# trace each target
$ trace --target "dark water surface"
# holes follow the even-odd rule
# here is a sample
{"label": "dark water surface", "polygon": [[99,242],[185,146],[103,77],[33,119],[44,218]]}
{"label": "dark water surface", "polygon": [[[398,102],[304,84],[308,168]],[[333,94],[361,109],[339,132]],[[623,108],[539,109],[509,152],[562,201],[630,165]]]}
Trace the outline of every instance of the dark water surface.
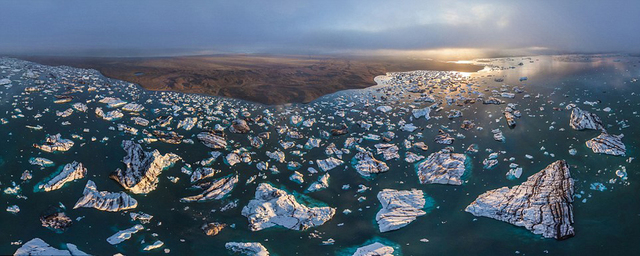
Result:
{"label": "dark water surface", "polygon": [[[396,255],[585,255],[640,254],[640,160],[627,161],[637,156],[639,143],[640,107],[640,59],[622,56],[535,56],[530,58],[495,59],[490,62],[492,67],[477,73],[455,75],[459,84],[487,95],[493,90],[520,88],[525,90],[506,102],[517,103],[522,115],[514,129],[508,128],[502,114],[505,105],[484,105],[479,102],[462,106],[442,104],[443,110],[431,113],[432,119],[412,120],[410,107],[423,108],[434,103],[412,102],[419,94],[405,92],[402,99],[381,100],[380,86],[362,90],[350,90],[328,95],[308,104],[265,106],[237,100],[197,95],[145,91],[134,85],[102,77],[94,71],[50,67],[0,58],[0,65],[11,66],[0,70],[0,77],[13,80],[13,87],[0,89],[0,116],[9,122],[0,126],[0,182],[2,190],[18,184],[25,199],[6,193],[1,194],[0,207],[18,205],[22,211],[16,214],[0,210],[0,254],[11,254],[19,247],[10,243],[39,237],[58,249],[65,243],[73,243],[85,252],[98,255],[111,255],[119,252],[128,255],[164,254],[166,249],[177,255],[228,255],[224,243],[232,241],[260,242],[274,255],[334,255],[352,252],[358,247],[376,240],[397,247]],[[130,239],[116,246],[107,243],[106,238],[137,223],[130,219],[128,212],[104,212],[91,208],[72,209],[88,179],[93,180],[100,191],[124,191],[120,185],[108,177],[111,172],[124,166],[121,161],[125,154],[119,143],[124,139],[143,139],[142,132],[135,136],[110,129],[120,122],[144,130],[132,122],[128,111],[121,120],[110,122],[94,116],[95,107],[111,110],[97,101],[103,96],[116,97],[128,102],[136,101],[147,108],[139,114],[150,120],[161,115],[176,114],[170,128],[194,142],[176,145],[159,142],[144,144],[145,150],[158,149],[161,153],[174,152],[185,160],[162,172],[158,189],[146,195],[131,194],[139,203],[131,212],[145,212],[155,217]],[[525,229],[492,219],[475,217],[463,211],[477,196],[491,189],[517,185],[552,162],[566,159],[576,182],[574,210],[576,236],[563,241],[542,238]],[[214,179],[236,172],[241,180],[227,199],[202,203],[179,203],[180,198],[201,193],[190,188],[189,177],[179,170],[186,163],[192,164],[208,157],[210,150],[194,137],[203,129],[196,127],[189,132],[175,127],[185,116],[198,116],[203,126],[212,127],[241,116],[242,112],[265,116],[273,125],[251,124],[252,135],[270,130],[271,136],[260,149],[251,148],[246,134],[226,133],[231,149],[222,151],[223,155],[243,146],[253,153],[253,163],[240,163],[230,167],[219,158],[212,167],[222,170]],[[297,192],[336,209],[335,217],[323,225],[302,232],[275,227],[255,232],[249,231],[247,219],[239,213],[254,196],[255,188],[264,181],[291,192]],[[386,161],[390,170],[371,179],[362,178],[349,163],[355,151],[343,156],[344,164],[330,171],[330,187],[319,192],[305,193],[305,189],[323,173],[310,175],[306,168],[317,166],[308,162],[327,158],[324,150],[331,141],[340,149],[348,137],[360,138],[368,134],[380,135],[390,129],[398,135],[392,142],[400,147],[400,159]],[[461,134],[452,145],[456,152],[463,152],[471,144],[479,144],[480,152],[469,155],[472,168],[462,186],[419,184],[414,165],[403,160],[406,151],[426,156],[445,147],[432,141],[439,129],[444,129],[454,136]],[[381,206],[375,195],[384,188],[422,190],[435,201],[434,209],[407,226],[392,232],[380,233],[374,218]],[[595,154],[583,143],[600,133],[592,130],[576,131],[569,126],[570,112],[564,107],[571,103],[597,114],[612,134],[624,133],[628,156],[622,157]],[[73,161],[82,162],[88,169],[87,177],[54,191],[33,193],[33,186],[55,172],[57,167]],[[323,139],[320,147],[309,150],[300,148],[282,149],[279,140],[295,141],[277,133],[275,127],[287,125],[305,135],[297,144],[302,145],[311,137],[321,138],[320,130],[328,131],[344,123],[351,129],[348,135]],[[285,152],[287,161],[301,162],[305,183],[300,185],[290,180],[286,163],[268,162],[279,169],[279,174],[257,171],[256,163],[269,160],[264,153],[277,149]],[[41,226],[39,217],[46,209],[61,203],[66,206],[66,213],[75,223],[63,233],[56,233]],[[65,91],[65,86],[50,84],[56,80],[47,76],[49,69],[69,73],[69,84],[84,86],[70,103],[54,104],[55,96]],[[48,135],[58,133],[76,143],[68,152],[47,154],[33,147]],[[28,70],[36,70],[51,91],[25,93],[24,88],[35,85],[35,79],[20,77]],[[206,236],[199,227],[213,221],[234,224],[213,237]],[[57,117],[54,112],[68,109],[74,102],[85,102],[89,108],[88,113],[76,112],[65,118]],[[312,127],[295,127],[288,122],[293,113],[317,121]],[[482,162],[491,152],[500,152],[498,167],[483,171]],[[53,160],[56,167],[42,168],[29,164],[28,159],[37,156]],[[524,169],[522,177],[509,181],[505,176],[512,161]],[[404,139],[414,142],[425,142],[430,148],[426,151],[403,148]],[[440,101],[448,96],[456,97],[460,92],[433,89],[433,95]],[[459,125],[467,118],[484,129],[462,130]],[[421,128],[413,132],[400,131],[401,119]],[[165,247],[151,251],[142,251],[143,246],[162,240]],[[501,129],[507,141],[494,141],[491,129]],[[447,114],[450,109],[462,110],[463,117],[448,119]],[[601,182],[608,188],[604,191],[590,190],[590,183]],[[376,151],[374,145],[383,142],[365,140],[359,145]],[[223,212],[219,209],[235,199],[239,206]],[[23,182],[20,177],[24,170],[30,170],[34,178]],[[368,131],[355,124],[361,119],[374,126]],[[392,106],[393,110],[386,113],[373,110],[382,105]],[[623,180],[614,172],[626,168],[628,179]],[[363,193],[356,193],[359,183],[371,188]],[[332,246],[321,244],[330,237],[336,241]],[[27,129],[26,125],[42,125],[42,130]],[[244,184],[249,178],[263,172],[253,182]],[[180,177],[177,183],[169,182],[168,176]],[[571,147],[578,151],[574,157],[568,153]],[[85,140],[73,139],[71,134],[81,135]],[[94,92],[86,91],[91,85],[99,89]],[[303,156],[293,155],[294,150],[302,151]],[[83,74],[97,79],[82,79]],[[343,214],[344,209],[351,209],[351,214]],[[343,118],[335,111],[345,111]],[[592,106],[584,101],[599,102]],[[220,118],[207,120],[206,115]],[[313,239],[312,232],[322,237]],[[18,108],[25,117],[18,117]]]}

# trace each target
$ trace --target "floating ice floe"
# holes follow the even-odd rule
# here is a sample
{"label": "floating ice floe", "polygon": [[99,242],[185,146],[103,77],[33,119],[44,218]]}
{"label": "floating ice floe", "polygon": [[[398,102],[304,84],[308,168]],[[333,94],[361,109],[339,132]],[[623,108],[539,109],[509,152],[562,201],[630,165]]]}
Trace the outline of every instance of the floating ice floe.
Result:
{"label": "floating ice floe", "polygon": [[431,119],[430,114],[431,108],[429,107],[424,107],[426,108],[418,109],[413,109],[412,111],[413,117],[417,119],[421,117],[423,117],[427,120]]}
{"label": "floating ice floe", "polygon": [[505,140],[505,138],[501,130],[497,129],[493,129],[495,130],[492,130],[494,140],[502,142],[506,141]]}
{"label": "floating ice floe", "polygon": [[136,213],[132,212],[128,215],[130,215],[132,221],[136,221],[136,220],[143,224],[145,224],[150,223],[150,222],[153,217],[152,215],[144,213],[145,212],[140,212]]}
{"label": "floating ice floe", "polygon": [[505,101],[499,99],[494,97],[490,97],[484,100],[483,99],[483,104],[494,104],[496,105],[505,104]]}
{"label": "floating ice floe", "polygon": [[233,119],[231,126],[229,127],[229,131],[233,133],[240,133],[242,134],[247,133],[251,130],[250,129],[246,121],[241,119],[235,119],[234,121]]}
{"label": "floating ice floe", "polygon": [[405,157],[405,161],[409,163],[413,163],[421,160],[425,158],[424,156],[415,154],[416,153],[410,152],[406,152]]}
{"label": "floating ice floe", "polygon": [[164,115],[166,116],[159,116],[155,118],[155,119],[160,127],[166,127],[170,125],[172,120],[173,120],[173,116],[169,115]]}
{"label": "floating ice floe", "polygon": [[570,175],[568,166],[564,160],[560,160],[551,164],[541,171],[531,176],[520,185],[510,188],[504,187],[486,192],[480,196],[464,210],[476,216],[483,216],[507,222],[517,226],[522,226],[536,234],[539,234],[546,238],[566,239],[574,235],[574,230],[572,226],[574,222],[572,205],[574,192],[574,182]]}
{"label": "floating ice floe", "polygon": [[198,134],[197,137],[204,145],[210,148],[215,149],[223,149],[227,147],[227,143],[224,137],[224,134],[217,132],[210,131],[206,131]]}
{"label": "floating ice floe", "polygon": [[132,103],[128,103],[121,108],[122,110],[130,112],[139,112],[143,110],[144,110],[144,106],[136,103],[130,102]]}
{"label": "floating ice floe", "polygon": [[384,113],[388,112],[392,110],[392,107],[388,106],[380,106],[376,108],[376,110],[381,112]]}
{"label": "floating ice floe", "polygon": [[230,152],[232,153],[227,154],[224,159],[226,163],[230,166],[234,166],[236,164],[241,162],[241,158],[240,155],[234,152]]}
{"label": "floating ice floe", "polygon": [[196,117],[186,117],[178,123],[177,128],[179,129],[181,128],[188,131],[192,129],[196,124],[198,120]]}
{"label": "floating ice floe", "polygon": [[329,173],[326,173],[324,174],[318,178],[318,180],[310,185],[307,189],[308,192],[314,192],[322,190],[328,188],[329,184],[329,180],[330,176]]}
{"label": "floating ice floe", "polygon": [[225,244],[225,248],[233,253],[236,253],[241,255],[254,256],[269,256],[269,252],[267,250],[262,244],[255,242],[251,243],[239,242],[228,242]]}
{"label": "floating ice floe", "polygon": [[216,235],[226,227],[227,227],[227,224],[220,223],[216,222],[211,222],[213,223],[208,223],[204,224],[201,228],[205,233],[206,235],[210,236],[214,236]]}
{"label": "floating ice floe", "polygon": [[67,182],[72,182],[72,181],[84,178],[88,170],[80,163],[75,161],[65,165],[61,171],[47,181],[37,185],[37,190],[45,191],[46,192],[59,189],[63,187]]}
{"label": "floating ice floe", "polygon": [[75,203],[74,209],[81,207],[85,207],[98,209],[98,210],[114,212],[136,208],[138,203],[134,198],[123,192],[116,192],[98,191],[94,181],[89,180],[86,185],[82,197]]}
{"label": "floating ice floe", "polygon": [[428,184],[435,183],[440,184],[461,185],[462,183],[461,177],[465,172],[466,169],[465,162],[467,158],[464,154],[448,152],[445,150],[439,152],[433,153],[425,160],[421,162],[416,166],[418,178],[421,184]]}
{"label": "floating ice floe", "polygon": [[436,143],[441,144],[449,145],[453,143],[455,139],[454,137],[442,130],[439,130],[434,140]]}
{"label": "floating ice floe", "polygon": [[55,165],[53,161],[45,158],[39,157],[33,157],[29,159],[29,163],[33,165],[37,165],[43,167],[48,167],[53,166]]}
{"label": "floating ice floe", "polygon": [[33,145],[34,147],[46,152],[64,152],[69,150],[74,144],[74,142],[68,139],[62,139],[60,134],[59,133],[55,135],[47,135],[47,136],[44,143],[40,144],[35,144]]}
{"label": "floating ice floe", "polygon": [[264,141],[258,136],[250,136],[249,134],[249,139],[251,146],[258,149],[263,147],[264,145]]}
{"label": "floating ice floe", "polygon": [[148,126],[149,124],[149,120],[139,117],[134,117],[136,116],[132,117],[131,116],[131,120],[137,125],[144,126]]}
{"label": "floating ice floe", "polygon": [[351,256],[394,256],[394,248],[390,246],[387,246],[381,243],[377,242],[361,247],[356,250],[356,252]]}
{"label": "floating ice floe", "polygon": [[182,158],[172,153],[161,155],[157,149],[151,152],[145,152],[139,144],[129,140],[124,140],[121,147],[128,153],[122,161],[126,166],[126,170],[118,169],[109,176],[123,186],[123,187],[136,194],[145,194],[154,190],[157,186],[159,174],[165,169],[171,166]]}
{"label": "floating ice floe", "polygon": [[575,106],[572,110],[570,120],[570,125],[573,129],[578,130],[590,129],[595,130],[600,130],[604,131],[604,127],[600,118],[596,114],[585,111]]}
{"label": "floating ice floe", "polygon": [[5,78],[1,79],[0,80],[0,86],[10,85],[13,82],[9,79]]}
{"label": "floating ice floe", "polygon": [[15,205],[12,205],[7,207],[6,211],[12,213],[12,214],[16,214],[20,212],[20,210],[19,206]]}
{"label": "floating ice floe", "polygon": [[317,160],[316,163],[320,169],[321,169],[326,172],[327,171],[331,170],[343,164],[344,163],[343,161],[333,157],[328,157],[330,158],[319,160]]}
{"label": "floating ice floe", "polygon": [[157,240],[159,241],[154,242],[153,244],[147,245],[143,248],[144,251],[148,251],[160,248],[160,247],[164,246],[164,242]]}
{"label": "floating ice floe", "polygon": [[504,115],[508,126],[514,128],[516,124],[516,116],[511,112],[513,111],[504,111]]}
{"label": "floating ice floe", "polygon": [[137,135],[138,133],[138,129],[122,124],[117,124],[117,126],[118,130],[123,132],[126,133],[133,135]]}
{"label": "floating ice floe", "polygon": [[73,115],[73,111],[74,112],[72,108],[69,108],[63,111],[56,111],[56,115],[60,117],[65,118],[71,116],[72,113]]}
{"label": "floating ice floe", "polygon": [[72,256],[82,256],[89,255],[84,252],[79,250],[76,245],[68,243],[66,245],[67,249],[57,249],[51,246],[39,238],[34,238],[24,244],[14,252],[14,255],[30,255],[37,256],[35,255],[49,256],[56,255],[63,256],[67,255]]}
{"label": "floating ice floe", "polygon": [[[164,132],[166,131],[157,130],[153,130],[150,135],[154,136],[158,140],[165,143],[174,144],[179,144],[186,140],[183,140],[184,136],[179,134],[174,131]],[[150,134],[145,130],[142,132],[148,135]]]}
{"label": "floating ice floe", "polygon": [[196,170],[191,173],[190,180],[191,183],[205,179],[209,177],[211,177],[217,173],[221,172],[212,168],[205,167],[201,168],[199,166]]}
{"label": "floating ice floe", "polygon": [[291,124],[297,126],[301,124],[301,123],[304,119],[304,118],[298,115],[292,115],[290,118],[290,120]]}
{"label": "floating ice floe", "polygon": [[610,134],[606,133],[602,133],[594,139],[589,140],[585,143],[587,147],[591,149],[595,153],[599,153],[618,156],[624,156],[626,153],[626,148],[624,143],[622,142],[623,134],[617,135]]}
{"label": "floating ice floe", "polygon": [[201,202],[211,200],[219,200],[223,198],[229,194],[234,188],[238,181],[238,175],[232,175],[213,181],[209,187],[204,191],[201,194],[180,199],[181,202]]}
{"label": "floating ice floe", "polygon": [[354,156],[352,160],[353,165],[359,174],[365,177],[369,177],[374,174],[385,172],[389,170],[387,164],[382,161],[375,159],[372,153],[367,151],[361,151]]}
{"label": "floating ice floe", "polygon": [[321,139],[315,138],[309,138],[309,139],[305,145],[304,144],[304,148],[308,150],[319,147],[320,145]]}
{"label": "floating ice floe", "polygon": [[306,119],[308,120],[304,120],[302,125],[305,127],[310,128],[313,126],[316,121],[314,120],[316,119]]}
{"label": "floating ice floe", "polygon": [[498,158],[498,153],[492,153],[487,157],[489,158],[484,159],[482,163],[483,163],[483,168],[486,169],[491,169],[497,165],[498,163],[497,156]]}
{"label": "floating ice floe", "polygon": [[304,177],[300,172],[296,171],[295,171],[294,172],[289,178],[290,180],[299,184],[303,184],[304,182]]}
{"label": "floating ice floe", "polygon": [[143,225],[138,224],[128,229],[127,229],[119,231],[113,235],[107,238],[107,242],[111,244],[111,245],[115,245],[120,243],[131,238],[133,234],[137,233],[139,231],[144,229]]}
{"label": "floating ice floe", "polygon": [[376,144],[375,146],[377,150],[377,154],[382,155],[385,160],[397,159],[400,157],[398,153],[399,148],[394,144]]}
{"label": "floating ice floe", "polygon": [[72,225],[72,220],[63,212],[59,211],[55,211],[55,212],[42,215],[40,219],[42,226],[54,231],[58,233],[62,232]]}
{"label": "floating ice floe", "polygon": [[520,177],[522,174],[523,169],[520,167],[517,167],[510,169],[506,174],[507,179],[512,180],[520,178]]}
{"label": "floating ice floe", "polygon": [[95,111],[95,114],[99,117],[107,121],[112,121],[117,120],[123,117],[124,116],[122,112],[121,111],[116,109],[117,110],[110,111],[105,113],[100,107],[97,107]]}
{"label": "floating ice floe", "polygon": [[378,193],[377,197],[383,207],[376,215],[376,220],[379,226],[380,233],[399,229],[407,225],[412,222],[418,217],[427,214],[423,209],[426,202],[424,194],[421,190],[414,189],[410,190],[404,190],[400,191],[391,189],[384,189]]}
{"label": "floating ice floe", "polygon": [[337,136],[344,135],[348,133],[348,127],[345,125],[344,124],[341,128],[331,129],[331,133],[333,136]]}
{"label": "floating ice floe", "polygon": [[242,215],[248,218],[250,230],[256,231],[275,226],[282,226],[288,229],[297,230],[302,230],[321,225],[332,218],[335,213],[335,208],[327,207],[308,207],[297,202],[296,198],[283,190],[278,189],[266,183],[262,183],[256,188],[255,199],[250,200],[249,204],[242,209]]}
{"label": "floating ice floe", "polygon": [[120,107],[126,104],[128,102],[123,101],[120,99],[112,97],[104,97],[104,98],[99,100],[100,103],[108,104],[106,105],[110,108],[115,108]]}
{"label": "floating ice floe", "polygon": [[403,131],[412,132],[419,128],[412,123],[408,123],[403,125],[399,128]]}
{"label": "floating ice floe", "polygon": [[429,147],[428,146],[426,143],[422,142],[418,142],[413,144],[415,148],[425,151],[427,151]]}
{"label": "floating ice floe", "polygon": [[593,190],[599,191],[603,191],[607,190],[607,187],[603,184],[599,182],[595,182],[595,183],[590,184],[590,189]]}
{"label": "floating ice floe", "polygon": [[504,92],[500,94],[500,97],[504,98],[508,98],[511,99],[515,98],[515,94],[514,93],[510,93]]}
{"label": "floating ice floe", "polygon": [[452,119],[457,118],[462,116],[462,112],[458,110],[453,109],[455,110],[450,110],[448,116],[447,114],[447,118]]}
{"label": "floating ice floe", "polygon": [[273,152],[267,151],[266,154],[268,157],[280,163],[284,163],[285,161],[285,156],[284,152],[280,151],[281,150],[277,150]]}
{"label": "floating ice floe", "polygon": [[462,125],[461,123],[461,128],[468,131],[469,130],[476,128],[476,125],[473,121],[469,120],[463,120]]}

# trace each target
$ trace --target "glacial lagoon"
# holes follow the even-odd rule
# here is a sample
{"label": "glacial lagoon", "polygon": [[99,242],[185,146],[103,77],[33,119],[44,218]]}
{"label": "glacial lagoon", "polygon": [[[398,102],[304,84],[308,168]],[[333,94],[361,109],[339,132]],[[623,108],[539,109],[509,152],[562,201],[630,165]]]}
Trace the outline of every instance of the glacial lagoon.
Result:
{"label": "glacial lagoon", "polygon": [[[640,120],[640,58],[622,55],[559,55],[473,60],[486,68],[476,73],[427,71],[381,74],[375,87],[329,94],[310,103],[267,106],[239,100],[201,95],[145,91],[135,84],[106,78],[94,70],[46,66],[10,58],[0,58],[0,135],[0,185],[2,196],[0,254],[12,254],[31,239],[39,238],[54,248],[66,250],[71,243],[85,253],[97,255],[164,255],[232,255],[224,245],[231,242],[259,242],[270,255],[353,255],[358,248],[377,242],[393,249],[393,255],[599,255],[640,251],[640,212],[637,151]],[[558,160],[565,160],[574,184],[571,198],[561,198],[572,206],[573,237],[545,238],[519,226],[491,218],[476,216],[464,210],[482,194],[495,189],[517,186]],[[313,214],[306,219],[271,219],[269,223],[252,223],[247,213],[260,209],[247,206],[265,203],[254,198],[259,187],[280,190],[269,194],[297,202],[294,210]],[[375,216],[383,209],[379,193],[387,189],[407,192],[405,209],[418,215],[393,230],[382,232]],[[132,198],[137,204],[115,211],[76,206],[90,180],[100,190]],[[455,170],[432,178],[449,184],[422,184],[419,172],[432,155],[451,152],[461,155]],[[133,176],[136,187],[122,185],[125,177],[113,177],[116,170],[140,169],[144,173],[150,166],[135,162],[149,157],[127,155],[155,151],[167,157],[152,164],[158,172],[143,184]],[[597,154],[585,144],[602,133],[623,135],[624,155]],[[77,161],[87,172],[47,192],[40,185],[63,172],[66,165]],[[576,108],[598,116],[602,128],[577,130],[569,124]],[[64,228],[44,227],[41,218],[63,211],[70,221]],[[227,177],[235,180],[202,201],[184,200],[201,193]],[[207,235],[203,227],[212,222],[222,226],[215,235]],[[220,145],[205,145],[202,133],[225,141]],[[136,230],[124,239],[108,239],[126,229]],[[45,139],[61,134],[52,149]],[[193,171],[203,174],[192,183]],[[370,166],[357,166],[365,159]],[[134,143],[123,149],[123,141]]]}

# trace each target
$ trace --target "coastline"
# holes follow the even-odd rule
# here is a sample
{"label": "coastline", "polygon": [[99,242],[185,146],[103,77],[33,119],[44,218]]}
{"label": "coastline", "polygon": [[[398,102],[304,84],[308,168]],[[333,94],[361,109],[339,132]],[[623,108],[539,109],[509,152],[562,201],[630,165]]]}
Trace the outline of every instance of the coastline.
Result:
{"label": "coastline", "polygon": [[403,72],[417,70],[476,72],[482,69],[481,65],[451,63],[429,60],[417,60],[397,58],[356,57],[352,58],[312,57],[284,57],[225,55],[223,56],[191,56],[160,58],[90,58],[15,56],[16,58],[52,66],[66,66],[95,69],[106,77],[134,83],[149,91],[171,91],[185,93],[191,93],[239,99],[266,105],[280,105],[290,103],[309,103],[326,95],[349,89],[363,89],[376,85],[375,77],[391,72]]}

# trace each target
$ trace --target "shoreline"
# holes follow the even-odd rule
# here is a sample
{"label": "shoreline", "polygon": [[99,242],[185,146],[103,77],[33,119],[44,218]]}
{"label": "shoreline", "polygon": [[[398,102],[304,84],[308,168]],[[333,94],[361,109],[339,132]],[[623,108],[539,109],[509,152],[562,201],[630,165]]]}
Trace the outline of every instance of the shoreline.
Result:
{"label": "shoreline", "polygon": [[274,106],[292,103],[309,103],[326,95],[349,89],[362,89],[377,85],[375,77],[392,72],[405,72],[417,70],[476,72],[483,69],[482,65],[466,64],[456,64],[430,60],[414,60],[399,58],[373,58],[375,57],[345,59],[322,57],[295,57],[289,56],[279,57],[224,55],[226,56],[190,56],[163,58],[90,58],[17,56],[12,57],[45,65],[95,69],[106,77],[134,83],[149,91],[168,91],[226,97]]}

